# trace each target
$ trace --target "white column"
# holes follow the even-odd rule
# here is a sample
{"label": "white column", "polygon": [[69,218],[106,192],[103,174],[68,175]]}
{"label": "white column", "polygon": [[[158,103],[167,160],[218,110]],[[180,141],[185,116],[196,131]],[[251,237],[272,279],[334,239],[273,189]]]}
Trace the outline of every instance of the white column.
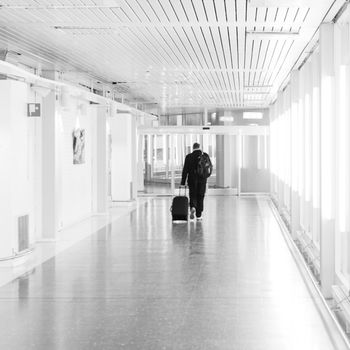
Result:
{"label": "white column", "polygon": [[[349,201],[350,197],[349,188],[350,174],[349,169],[350,141],[349,143],[350,127],[349,113],[350,111],[350,91],[349,87],[350,83],[350,74],[349,63],[350,59],[349,48],[349,23],[337,23],[335,26],[335,46],[336,88],[336,113],[337,117],[336,124],[336,150],[335,154],[336,162],[336,181],[335,234],[335,249],[336,265],[335,267],[336,273],[342,277],[346,276],[349,282],[348,272],[349,270],[348,260],[349,256]],[[348,16],[350,10],[347,8]]]}
{"label": "white column", "polygon": [[171,193],[174,194],[175,192],[175,146],[174,134],[171,134],[170,137],[170,160],[171,178]]}
{"label": "white column", "polygon": [[[61,202],[62,186],[60,156],[60,141],[62,134],[60,127],[62,122],[59,110],[59,105],[56,98],[56,92],[51,92],[43,99],[42,114],[42,236],[42,240],[56,240],[58,231],[62,224],[61,219]],[[48,78],[55,79],[55,73],[52,73]]]}
{"label": "white column", "polygon": [[280,157],[283,150],[285,141],[283,133],[283,129],[284,107],[283,103],[284,99],[284,93],[281,91],[278,92],[278,97],[276,102],[277,112],[278,126],[279,124],[278,134],[274,136],[277,137],[279,141],[275,144],[279,147],[277,154],[278,154],[278,163],[277,165],[279,170],[278,177],[275,177],[276,185],[277,190],[278,204],[280,208],[284,207],[284,185],[283,181],[284,179],[283,174],[285,169],[284,165],[284,158]]}
{"label": "white column", "polygon": [[112,140],[112,157],[111,161],[112,175],[112,201],[131,201],[136,199],[137,182],[136,167],[137,162],[136,147],[136,126],[135,119],[130,113],[125,113],[121,114],[117,114],[117,116],[111,119],[110,123]]}
{"label": "white column", "polygon": [[299,152],[298,158],[299,168],[299,174],[298,191],[300,203],[300,224],[302,229],[306,229],[305,226],[305,142],[305,112],[304,108],[305,98],[305,87],[306,81],[305,72],[304,70],[299,73],[299,89],[298,112],[298,129],[299,141],[297,145]]}
{"label": "white column", "polygon": [[287,86],[284,92],[283,96],[285,116],[284,127],[284,135],[285,141],[284,139],[285,146],[284,144],[285,170],[284,169],[285,177],[284,192],[285,194],[285,204],[290,215],[291,207],[291,149],[291,129],[290,127],[291,123],[290,118],[291,120],[291,97],[290,86]]}
{"label": "white column", "polygon": [[150,151],[150,159],[151,171],[150,170],[151,181],[153,178],[154,168],[156,153],[156,135],[152,134],[154,135],[150,135],[150,141],[149,145]]}
{"label": "white column", "polygon": [[312,60],[312,81],[313,85],[312,110],[312,143],[313,141],[312,150],[312,193],[313,221],[312,225],[313,235],[313,240],[318,246],[320,237],[320,224],[321,220],[320,203],[320,190],[321,192],[320,181],[321,172],[320,163],[320,159],[321,155],[320,150],[321,145],[320,140],[320,58],[319,53],[314,53]]}
{"label": "white column", "polygon": [[216,185],[219,187],[224,187],[224,162],[225,164],[224,155],[225,150],[224,147],[224,135],[217,135],[216,138]]}
{"label": "white column", "polygon": [[166,179],[170,178],[169,177],[169,168],[170,170],[169,161],[169,135],[164,135],[165,139],[165,146],[164,151],[165,157],[166,173],[165,171]]}
{"label": "white column", "polygon": [[300,136],[298,132],[298,125],[299,83],[299,71],[292,71],[291,76],[291,163],[291,208],[291,225],[292,237],[296,239],[296,233],[300,227],[300,203],[298,191],[299,183],[299,169],[298,158],[299,154],[298,150],[299,148],[298,144],[299,142]]}
{"label": "white column", "polygon": [[307,62],[304,67],[305,82],[305,86],[304,115],[305,122],[304,135],[305,140],[304,147],[305,158],[304,159],[305,189],[304,187],[305,205],[305,229],[311,237],[312,227],[312,214],[313,216],[312,207],[312,135],[312,119],[311,115],[312,109],[312,76],[311,63]]}
{"label": "white column", "polygon": [[325,298],[332,298],[331,287],[334,283],[335,271],[335,257],[334,222],[335,214],[334,210],[335,206],[335,139],[334,135],[335,127],[334,84],[334,24],[328,23],[320,25],[320,54],[321,76],[321,175],[321,215],[322,219],[321,228],[320,254],[321,272],[321,288]]}
{"label": "white column", "polygon": [[241,193],[241,176],[242,172],[243,152],[244,152],[243,145],[243,137],[240,129],[239,133],[236,138],[236,157],[237,161],[233,164],[236,164],[235,168],[237,169],[237,192],[239,196]]}
{"label": "white column", "polygon": [[144,162],[144,135],[138,135],[138,151],[137,149],[138,157],[138,164],[137,162],[138,168],[137,174],[138,180],[138,191],[144,191]]}
{"label": "white column", "polygon": [[208,124],[208,109],[206,108],[204,108],[203,115],[203,124],[204,126]]}
{"label": "white column", "polygon": [[152,154],[151,141],[152,135],[145,135],[145,139],[148,141],[145,144],[147,145],[147,149],[146,172],[146,179],[147,181],[151,181],[152,176],[151,161]]}
{"label": "white column", "polygon": [[176,119],[177,117],[176,124],[177,126],[181,126],[182,124],[182,113],[181,115],[177,115],[177,116]]}
{"label": "white column", "polygon": [[94,156],[93,167],[94,181],[93,179],[94,192],[93,190],[94,195],[93,208],[94,212],[101,213],[106,213],[108,210],[108,175],[107,152],[107,121],[106,108],[98,108],[96,112],[95,127],[95,141],[94,148],[95,152]]}

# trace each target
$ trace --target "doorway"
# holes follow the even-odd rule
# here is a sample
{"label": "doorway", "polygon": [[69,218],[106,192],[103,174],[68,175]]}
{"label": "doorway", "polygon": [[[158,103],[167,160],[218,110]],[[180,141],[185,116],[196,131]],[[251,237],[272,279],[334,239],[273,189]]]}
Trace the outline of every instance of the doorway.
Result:
{"label": "doorway", "polygon": [[208,194],[220,194],[269,193],[269,161],[268,157],[269,145],[269,131],[268,127],[259,126],[255,127],[246,127],[226,127],[224,131],[221,127],[212,127],[204,132],[203,127],[172,127],[157,129],[139,129],[139,175],[140,179],[139,186],[139,195],[162,195],[167,196],[176,194],[181,181],[182,170],[186,154],[191,153],[193,143],[198,142],[204,152],[208,153],[213,164],[213,174],[208,180]]}

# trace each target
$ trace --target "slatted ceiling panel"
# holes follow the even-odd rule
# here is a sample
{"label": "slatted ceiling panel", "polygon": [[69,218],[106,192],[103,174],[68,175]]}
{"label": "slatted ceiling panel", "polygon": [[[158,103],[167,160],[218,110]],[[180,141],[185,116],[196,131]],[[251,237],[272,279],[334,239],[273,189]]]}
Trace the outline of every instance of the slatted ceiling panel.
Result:
{"label": "slatted ceiling panel", "polygon": [[278,59],[274,70],[272,70],[270,74],[270,78],[267,80],[267,84],[265,85],[269,85],[273,84],[277,77],[280,73],[282,68],[288,60],[289,54],[291,51],[293,47],[294,43],[294,41],[286,40],[283,47],[280,51],[279,59]]}
{"label": "slatted ceiling panel", "polygon": [[274,26],[273,25],[275,21],[276,11],[277,13],[277,8],[275,7],[269,7],[271,8],[267,8],[267,12],[265,18],[266,18],[265,23],[266,23],[265,30],[266,31],[272,31]]}
{"label": "slatted ceiling panel", "polygon": [[[247,69],[252,70],[253,66],[253,61],[256,50],[255,40],[250,36],[246,36],[245,41],[245,60],[244,67]],[[250,6],[247,10],[246,17],[248,22],[252,22],[256,21],[257,9]],[[245,74],[245,79],[244,84],[245,86],[250,84],[251,76],[252,72],[248,71],[248,72],[249,73]],[[250,30],[254,30],[256,26],[251,26],[250,28],[248,25],[247,29]]]}
{"label": "slatted ceiling panel", "polygon": [[186,43],[189,48],[186,51],[190,57],[192,62],[195,65],[193,66],[204,69],[203,68],[207,67],[207,63],[205,59],[205,54],[204,56],[202,48],[200,45],[197,37],[192,27],[190,28],[182,28],[182,30],[178,30],[174,29],[174,30],[179,38],[180,38],[182,45],[186,48]]}
{"label": "slatted ceiling panel", "polygon": [[[258,8],[252,7],[249,6],[247,9],[246,14],[246,18],[248,23],[253,22],[257,21],[256,20],[256,16]],[[254,27],[253,25],[251,29],[254,29]],[[250,27],[249,25],[248,27]]]}
{"label": "slatted ceiling panel", "polygon": [[176,21],[183,23],[188,23],[189,21],[189,20],[187,12],[184,11],[184,5],[185,1],[175,0],[165,0],[169,2],[171,2],[170,3],[172,10],[176,17]]}
{"label": "slatted ceiling panel", "polygon": [[195,15],[196,20],[198,23],[201,22],[207,21],[206,18],[205,7],[203,7],[202,0],[191,0],[191,3],[194,15]]}
{"label": "slatted ceiling panel", "polygon": [[24,48],[32,52],[39,51],[43,52],[49,59],[55,62],[56,58],[59,61],[68,63],[68,59],[65,59],[65,57],[54,51],[52,52],[48,49],[39,45],[35,42],[34,37],[28,40],[28,36],[21,35],[21,33],[17,31],[13,31],[9,29],[0,28],[0,34],[5,40],[18,45],[18,47],[24,46]]}
{"label": "slatted ceiling panel", "polygon": [[212,44],[212,41],[210,37],[209,28],[205,27],[200,27],[202,41],[204,45],[205,46],[203,46],[209,68],[210,69],[214,69],[215,67],[215,55],[214,48]]}
{"label": "slatted ceiling panel", "polygon": [[282,7],[280,8],[278,8],[277,11],[276,15],[275,20],[278,24],[275,28],[276,31],[282,31],[286,30],[285,26],[283,23],[282,25],[279,23],[283,22],[281,23],[285,22],[285,19],[288,14],[288,8]]}
{"label": "slatted ceiling panel", "polygon": [[147,45],[157,54],[157,52],[161,59],[161,66],[165,65],[181,65],[181,61],[178,55],[172,55],[169,51],[169,44],[165,40],[163,36],[161,35],[157,29],[146,28],[143,34],[147,41]]}
{"label": "slatted ceiling panel", "polygon": [[223,75],[222,71],[221,73],[217,73],[220,89],[224,91],[221,94],[222,97],[223,95],[223,100],[226,105],[228,104],[227,96],[226,96],[225,92],[227,89],[223,76]]}
{"label": "slatted ceiling panel", "polygon": [[[140,51],[139,52],[139,47],[134,45],[134,44],[127,40],[121,40],[119,37],[117,41],[115,38],[110,38],[107,36],[99,36],[96,39],[94,48],[104,57],[115,66],[118,64],[123,64],[128,71],[132,71],[132,66],[138,63],[144,57]],[[109,53],[109,50],[117,50],[115,51],[121,50],[122,48],[124,52],[130,52],[130,58],[126,60],[126,57],[119,56],[114,58],[111,60]],[[86,46],[88,47],[89,43],[86,37]],[[143,63],[147,65],[147,60]]]}
{"label": "slatted ceiling panel", "polygon": [[215,65],[213,66],[218,67],[220,68],[218,69],[226,69],[223,53],[222,48],[221,40],[219,31],[220,29],[215,26],[211,26],[213,27],[209,28],[210,33],[210,37],[209,42],[211,39],[212,46],[214,49],[214,54],[215,60],[214,58]]}
{"label": "slatted ceiling panel", "polygon": [[155,49],[153,45],[149,41],[147,37],[144,32],[138,32],[131,28],[127,28],[120,37],[126,37],[126,45],[129,45],[129,50],[132,52],[127,57],[134,56],[132,48],[134,46],[138,47],[139,53],[138,57],[139,61],[143,61],[142,67],[151,65],[152,61],[156,65],[163,65],[164,61],[163,57],[159,49]]}
{"label": "slatted ceiling panel", "polygon": [[247,83],[246,86],[251,86],[255,85],[256,71],[258,68],[258,63],[260,58],[262,41],[260,40],[254,40],[252,44],[252,51],[250,67],[249,67],[252,71],[249,75],[248,85]]}
{"label": "slatted ceiling panel", "polygon": [[187,51],[192,60],[192,61],[197,62],[193,65],[198,68],[203,69],[207,68],[207,66],[203,52],[196,35],[195,34],[193,30],[193,28],[184,28],[180,31],[174,30],[181,39],[181,42],[185,48],[187,43]]}
{"label": "slatted ceiling panel", "polygon": [[221,89],[217,81],[217,77],[215,72],[210,72],[211,79],[213,83],[211,84],[214,89],[215,93],[213,95],[215,99],[216,102],[221,101],[222,101],[222,97],[220,91]]}
{"label": "slatted ceiling panel", "polygon": [[231,0],[224,0],[221,2],[224,9],[225,15],[225,21],[230,22],[236,21],[235,20],[235,2]]}
{"label": "slatted ceiling panel", "polygon": [[159,21],[159,19],[154,11],[153,7],[150,5],[149,1],[145,0],[142,1],[136,0],[136,2],[138,5],[138,10],[143,13],[145,19],[146,19],[150,22],[154,22],[152,23]]}
{"label": "slatted ceiling panel", "polygon": [[283,47],[283,43],[282,43],[275,39],[271,39],[269,40],[270,44],[269,49],[267,54],[267,58],[262,73],[262,85],[267,85],[267,78],[270,72],[270,70],[274,70],[276,60],[279,53],[278,49],[282,47]]}
{"label": "slatted ceiling panel", "polygon": [[140,23],[142,22],[142,18],[139,14],[134,3],[131,5],[130,6],[130,1],[126,0],[125,0],[123,8],[122,8],[128,18],[134,23]]}
{"label": "slatted ceiling panel", "polygon": [[295,24],[295,16],[298,9],[296,8],[289,8],[288,11],[287,15],[285,19],[285,22],[289,24],[285,27],[286,32],[287,31],[289,31],[291,32],[299,30]]}
{"label": "slatted ceiling panel", "polygon": [[197,49],[198,55],[199,55],[203,58],[204,64],[205,69],[209,69],[211,66],[211,60],[209,54],[209,52],[206,45],[203,30],[201,27],[192,27],[191,30],[196,41],[196,45],[199,49],[198,51]]}
{"label": "slatted ceiling panel", "polygon": [[191,64],[195,67],[202,68],[203,66],[203,62],[201,57],[197,54],[197,50],[195,47],[196,43],[192,35],[190,28],[183,28],[179,29],[173,28],[174,29],[169,29],[169,32],[175,34],[176,39],[178,43],[178,44],[182,51],[184,56],[186,57],[186,61],[190,64]]}
{"label": "slatted ceiling panel", "polygon": [[182,53],[171,38],[170,39],[168,33],[164,30],[157,28],[153,29],[149,29],[150,34],[154,35],[153,36],[153,40],[151,37],[152,42],[155,39],[161,46],[163,50],[164,54],[164,57],[167,57],[169,63],[175,65],[182,65],[186,66],[188,63],[185,56],[184,57]]}
{"label": "slatted ceiling panel", "polygon": [[165,16],[167,20],[162,23],[167,23],[171,22],[173,23],[179,20],[177,18],[173,8],[170,3],[169,0],[153,0],[153,3],[157,3],[157,5],[161,8],[161,12],[159,9],[160,12],[164,14],[164,18]]}
{"label": "slatted ceiling panel", "polygon": [[211,0],[205,0],[207,1],[202,1],[203,8],[205,13],[206,20],[207,22],[213,24],[211,25],[215,25],[215,22],[219,22],[218,21],[216,9],[215,2],[214,2]]}
{"label": "slatted ceiling panel", "polygon": [[[257,85],[261,84],[276,85],[282,80],[307,42],[303,39],[297,38],[294,44],[279,37],[274,40],[260,39],[245,35],[246,30],[274,31],[294,31],[306,25],[315,29],[328,7],[324,6],[321,14],[316,14],[322,4],[315,5],[313,12],[307,8],[298,9],[294,6],[279,8],[273,7],[265,8],[246,6],[246,1],[220,0],[119,0],[123,8],[65,9],[16,10],[12,9],[0,10],[0,23],[7,23],[13,31],[5,30],[9,43],[14,46],[23,46],[53,61],[60,61],[62,66],[75,66],[101,74],[101,78],[112,80],[135,81],[135,92],[143,88],[158,100],[166,99],[167,103],[173,104],[176,95],[189,105],[189,97],[193,103],[208,103],[216,102],[218,106],[242,106],[244,85]],[[81,26],[81,34],[86,34],[90,25],[90,35],[76,35],[77,40],[68,40],[72,44],[67,46],[67,32],[64,38],[58,36],[56,31],[49,28],[59,24]],[[50,4],[63,5],[93,5],[100,0],[71,0],[63,1],[51,0]],[[176,68],[182,68],[184,75],[160,75],[163,69],[174,72]],[[102,30],[108,26],[117,26],[118,35]],[[22,4],[45,5],[46,1],[22,1]],[[144,75],[150,68],[150,80],[145,83]],[[162,99],[162,85],[167,87],[167,94]],[[184,81],[177,86],[181,91],[175,92],[175,81]],[[27,26],[19,27],[18,22],[33,24]],[[38,26],[39,21],[43,21],[43,26]],[[252,98],[247,103],[256,103]],[[244,27],[244,20],[249,21]]]}
{"label": "slatted ceiling panel", "polygon": [[216,100],[217,98],[217,94],[214,92],[213,85],[210,81],[209,83],[207,76],[209,75],[203,73],[202,76],[204,76],[203,80],[204,82],[205,83],[200,86],[204,89],[203,97],[204,96],[207,102],[211,102],[211,97],[214,96]]}
{"label": "slatted ceiling panel", "polygon": [[278,57],[277,57],[273,60],[272,67],[275,67],[272,69],[270,68],[264,78],[263,84],[269,86],[267,85],[271,84],[272,78],[274,74],[275,70],[278,75],[279,71],[279,62],[281,59],[281,52],[283,52],[287,47],[288,49],[286,41],[282,44],[281,42],[282,48],[278,49],[281,50],[279,53]]}

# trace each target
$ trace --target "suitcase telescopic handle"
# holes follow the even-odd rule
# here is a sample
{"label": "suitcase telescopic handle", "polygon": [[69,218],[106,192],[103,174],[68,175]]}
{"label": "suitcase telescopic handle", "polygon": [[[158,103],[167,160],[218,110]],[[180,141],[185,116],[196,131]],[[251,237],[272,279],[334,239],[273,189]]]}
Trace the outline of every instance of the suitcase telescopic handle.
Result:
{"label": "suitcase telescopic handle", "polygon": [[186,195],[187,185],[180,185],[179,188],[179,195],[181,195],[181,188],[184,188],[185,190],[185,197]]}

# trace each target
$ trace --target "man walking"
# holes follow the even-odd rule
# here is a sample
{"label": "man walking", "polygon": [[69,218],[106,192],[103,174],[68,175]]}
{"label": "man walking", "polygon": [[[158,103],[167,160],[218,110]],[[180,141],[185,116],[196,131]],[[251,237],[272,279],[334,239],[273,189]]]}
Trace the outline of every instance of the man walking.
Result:
{"label": "man walking", "polygon": [[198,221],[202,219],[203,205],[204,198],[206,189],[207,179],[211,174],[212,170],[212,165],[208,154],[203,152],[200,148],[200,144],[194,142],[193,147],[193,152],[187,155],[185,159],[184,168],[183,166],[181,185],[185,185],[187,179],[188,184],[189,188],[190,204],[190,219],[193,220],[196,216]]}

